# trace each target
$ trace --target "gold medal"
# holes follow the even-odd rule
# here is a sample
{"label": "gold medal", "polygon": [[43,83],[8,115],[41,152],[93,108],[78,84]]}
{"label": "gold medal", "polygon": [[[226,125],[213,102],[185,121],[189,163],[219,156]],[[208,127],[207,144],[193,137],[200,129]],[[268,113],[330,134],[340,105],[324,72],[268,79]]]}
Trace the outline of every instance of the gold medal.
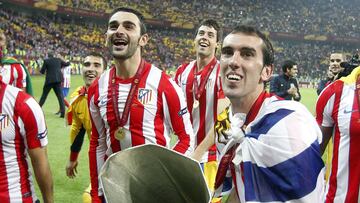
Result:
{"label": "gold medal", "polygon": [[115,131],[114,135],[116,139],[120,141],[121,140],[125,138],[125,131],[123,127],[118,127]]}
{"label": "gold medal", "polygon": [[193,109],[197,108],[199,105],[199,101],[195,99],[193,105]]}

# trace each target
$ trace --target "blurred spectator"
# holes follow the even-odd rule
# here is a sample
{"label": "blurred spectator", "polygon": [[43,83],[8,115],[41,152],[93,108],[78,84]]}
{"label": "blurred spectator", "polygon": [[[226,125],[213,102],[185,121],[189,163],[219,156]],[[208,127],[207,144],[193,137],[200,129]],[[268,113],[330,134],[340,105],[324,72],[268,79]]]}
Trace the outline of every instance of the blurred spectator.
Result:
{"label": "blurred spectator", "polygon": [[283,64],[282,66],[283,74],[280,75],[274,78],[271,82],[270,92],[275,94],[278,96],[287,100],[291,100],[300,101],[301,97],[297,80],[296,80],[298,69],[297,65],[294,61],[288,60],[286,60]]}

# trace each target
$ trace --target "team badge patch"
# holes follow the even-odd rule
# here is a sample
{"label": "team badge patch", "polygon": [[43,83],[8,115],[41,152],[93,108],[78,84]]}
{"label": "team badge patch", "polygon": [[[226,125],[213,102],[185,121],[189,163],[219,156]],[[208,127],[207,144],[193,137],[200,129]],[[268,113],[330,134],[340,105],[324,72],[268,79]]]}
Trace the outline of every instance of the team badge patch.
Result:
{"label": "team badge patch", "polygon": [[39,140],[45,138],[47,135],[47,128],[44,132],[38,133],[37,137],[38,137]]}
{"label": "team badge patch", "polygon": [[0,131],[3,131],[7,126],[8,128],[9,122],[9,116],[6,114],[0,114],[0,126],[1,124],[0,129]]}
{"label": "team badge patch", "polygon": [[178,112],[179,117],[180,116],[182,116],[188,112],[187,109],[187,107],[186,107],[182,109]]}
{"label": "team badge patch", "polygon": [[151,102],[152,98],[152,91],[151,89],[139,88],[138,93],[138,101],[144,105],[149,104],[147,103]]}

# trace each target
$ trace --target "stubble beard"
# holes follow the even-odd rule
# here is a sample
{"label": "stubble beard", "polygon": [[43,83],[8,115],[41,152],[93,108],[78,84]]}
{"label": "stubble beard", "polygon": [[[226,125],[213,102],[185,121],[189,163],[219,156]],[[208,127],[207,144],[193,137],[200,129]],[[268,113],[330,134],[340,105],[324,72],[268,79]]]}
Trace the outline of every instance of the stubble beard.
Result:
{"label": "stubble beard", "polygon": [[127,46],[126,50],[121,50],[126,52],[118,54],[117,54],[112,44],[109,48],[109,49],[112,56],[116,59],[121,60],[125,60],[131,58],[135,53],[139,45],[140,38],[139,38],[136,43],[137,44],[130,42],[129,43]]}

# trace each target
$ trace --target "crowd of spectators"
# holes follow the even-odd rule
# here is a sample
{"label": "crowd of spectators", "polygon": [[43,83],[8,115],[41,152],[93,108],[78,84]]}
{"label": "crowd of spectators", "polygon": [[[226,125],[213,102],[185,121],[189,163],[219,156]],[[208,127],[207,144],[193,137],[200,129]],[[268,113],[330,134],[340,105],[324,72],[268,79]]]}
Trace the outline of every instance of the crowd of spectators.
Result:
{"label": "crowd of spectators", "polygon": [[[34,69],[38,68],[41,60],[45,58],[49,50],[61,54],[74,63],[81,61],[80,57],[84,56],[89,50],[95,50],[99,51],[109,58],[108,50],[104,47],[105,43],[104,33],[106,30],[106,23],[98,24],[94,22],[86,21],[78,22],[70,18],[65,19],[56,15],[37,14],[35,18],[32,14],[5,9],[0,11],[0,29],[4,30],[9,39],[8,46],[8,52],[22,59],[29,64]],[[275,73],[281,74],[280,67],[283,60],[290,59],[295,60],[299,65],[299,71],[300,81],[317,81],[324,77],[326,72],[329,54],[333,52],[343,52],[351,54],[354,50],[344,45],[340,45],[330,44],[326,42],[315,42],[285,41],[273,40],[275,49]],[[144,54],[145,59],[164,70],[174,69],[183,63],[194,59],[195,55],[193,47],[193,41],[195,34],[193,29],[176,29],[169,27],[159,27],[149,26],[150,39],[149,44],[145,47]],[[186,5],[192,5],[194,9],[188,8],[186,10],[206,9],[212,11],[220,1],[211,0],[211,3],[205,4],[201,1],[168,1],[164,1],[162,5],[179,13],[176,8]],[[233,15],[227,16],[223,19],[218,17],[229,24],[234,23],[231,19],[246,18],[261,10],[265,1],[260,1],[251,7],[244,2],[240,8],[245,10]],[[269,13],[262,15],[258,14],[264,20],[261,25],[263,30],[280,31],[291,32],[293,21],[287,26],[282,26],[288,30],[281,30],[281,25],[272,27],[270,22],[275,20],[266,21],[264,16],[270,15]],[[60,2],[66,6],[74,5],[79,7],[84,6],[90,7],[95,5],[96,0],[88,1],[89,2],[64,0]],[[131,1],[132,4],[137,4],[137,8],[141,8],[146,14],[153,5],[146,7],[139,6],[143,2],[139,1]],[[235,4],[243,2],[225,0],[221,8],[226,10],[224,5],[240,6]],[[216,12],[207,12],[207,14],[200,14],[205,18],[209,18],[212,14],[217,15]],[[103,8],[107,11],[108,7],[102,7],[103,3],[99,3],[94,8]],[[300,22],[298,31],[311,32],[301,28]],[[271,7],[277,5],[277,1],[272,1]],[[188,15],[190,21],[190,17],[194,22],[194,16]],[[281,15],[273,16],[274,20]],[[110,0],[106,5],[112,5]],[[32,74],[37,71],[31,70]],[[326,31],[326,33],[336,33],[330,32]]]}
{"label": "crowd of spectators", "polygon": [[264,31],[275,32],[285,32],[305,34],[327,35],[349,37],[359,37],[360,35],[357,31],[360,27],[360,23],[358,20],[358,9],[360,6],[360,1],[346,0],[304,0],[300,1],[286,0],[255,0],[251,1],[245,0],[198,0],[194,1],[186,0],[154,0],[150,1],[138,0],[124,0],[118,1],[110,0],[106,1],[96,0],[83,1],[75,0],[56,0],[58,5],[66,6],[102,12],[110,12],[114,7],[123,6],[131,6],[138,9],[145,14],[145,17],[154,19],[171,21],[175,26],[182,26],[186,28],[191,28],[205,18],[211,18],[218,19],[224,27],[230,27],[239,22],[239,20],[252,22]]}

